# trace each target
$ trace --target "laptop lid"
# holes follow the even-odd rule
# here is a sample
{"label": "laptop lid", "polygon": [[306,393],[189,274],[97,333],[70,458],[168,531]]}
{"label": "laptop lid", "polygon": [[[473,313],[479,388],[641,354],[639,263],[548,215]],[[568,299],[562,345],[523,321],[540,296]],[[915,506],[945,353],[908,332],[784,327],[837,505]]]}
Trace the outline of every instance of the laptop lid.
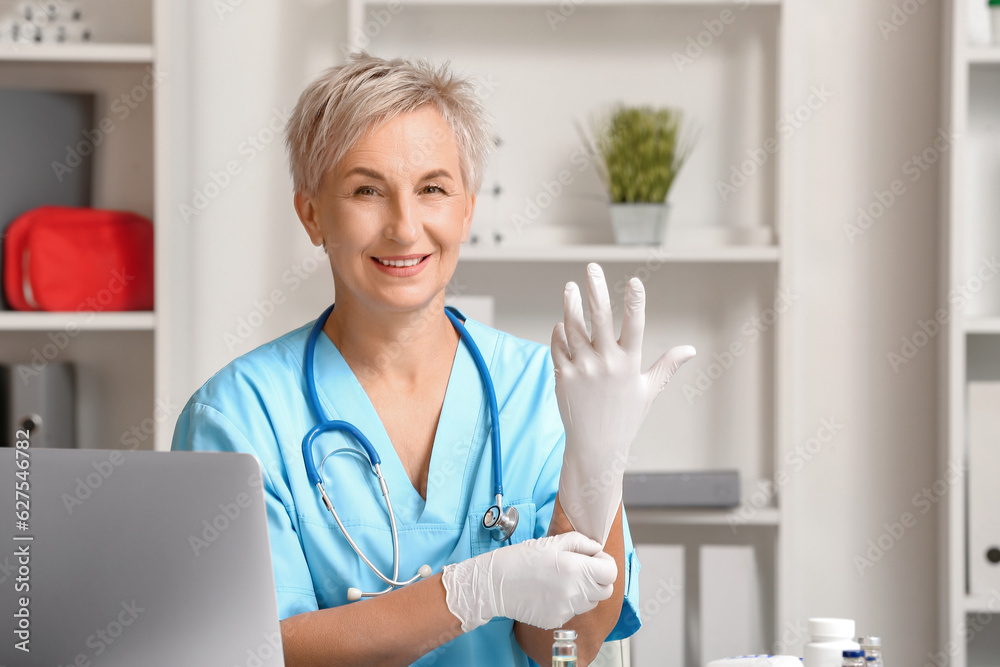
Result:
{"label": "laptop lid", "polygon": [[225,667],[281,667],[283,663],[260,468],[256,459],[247,454],[0,448],[0,666],[100,667],[206,665]]}

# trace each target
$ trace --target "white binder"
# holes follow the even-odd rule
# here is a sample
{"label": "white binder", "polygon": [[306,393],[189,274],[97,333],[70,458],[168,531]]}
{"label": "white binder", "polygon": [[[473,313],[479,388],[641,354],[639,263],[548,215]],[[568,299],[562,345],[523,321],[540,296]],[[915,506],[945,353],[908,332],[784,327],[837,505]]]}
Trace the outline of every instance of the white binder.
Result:
{"label": "white binder", "polygon": [[969,382],[968,387],[968,413],[967,417],[968,447],[968,539],[969,583],[971,595],[988,595],[993,591],[1000,590],[1000,474],[1000,382]]}

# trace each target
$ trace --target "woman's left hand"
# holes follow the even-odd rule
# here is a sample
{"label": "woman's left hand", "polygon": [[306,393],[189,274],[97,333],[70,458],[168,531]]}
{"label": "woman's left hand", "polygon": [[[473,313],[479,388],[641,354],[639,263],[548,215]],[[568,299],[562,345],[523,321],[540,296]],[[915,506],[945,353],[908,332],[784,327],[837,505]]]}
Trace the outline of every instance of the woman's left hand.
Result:
{"label": "woman's left hand", "polygon": [[604,273],[599,265],[592,263],[586,267],[592,334],[587,333],[580,291],[575,283],[567,283],[564,294],[564,322],[557,324],[553,332],[551,346],[556,378],[556,394],[566,433],[566,443],[559,489],[560,504],[575,530],[604,544],[621,500],[623,476],[632,442],[653,402],[679,367],[695,355],[695,349],[689,345],[674,347],[664,354],[644,373],[641,368],[641,351],[644,328],[645,293],[641,281],[634,277],[628,282],[621,336],[614,340],[612,310]]}

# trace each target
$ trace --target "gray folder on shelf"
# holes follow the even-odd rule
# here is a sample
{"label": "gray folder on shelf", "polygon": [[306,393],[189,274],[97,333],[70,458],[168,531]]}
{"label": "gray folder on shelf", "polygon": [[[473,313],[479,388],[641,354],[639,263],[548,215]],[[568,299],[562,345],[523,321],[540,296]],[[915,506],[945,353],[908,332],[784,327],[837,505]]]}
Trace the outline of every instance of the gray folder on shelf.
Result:
{"label": "gray folder on shelf", "polygon": [[[24,212],[43,205],[57,205],[83,207],[91,205],[93,153],[100,149],[94,121],[94,98],[93,94],[0,88],[0,237],[4,234],[9,223]],[[0,301],[0,310],[7,307]]]}
{"label": "gray folder on shelf", "polygon": [[43,365],[25,363],[6,366],[0,374],[0,420],[4,429],[3,444],[10,447],[13,442],[18,429],[30,430],[31,447],[72,448],[76,446],[76,409],[74,367],[69,363],[49,362]]}
{"label": "gray folder on shelf", "polygon": [[627,508],[730,508],[740,504],[740,484],[738,471],[733,470],[717,471],[646,473],[633,473],[625,475],[623,489],[623,502]]}

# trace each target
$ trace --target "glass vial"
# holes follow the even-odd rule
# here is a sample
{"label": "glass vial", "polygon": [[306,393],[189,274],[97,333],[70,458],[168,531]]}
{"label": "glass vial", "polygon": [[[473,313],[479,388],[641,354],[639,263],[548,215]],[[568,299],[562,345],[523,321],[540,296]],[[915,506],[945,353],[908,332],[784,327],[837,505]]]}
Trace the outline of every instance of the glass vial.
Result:
{"label": "glass vial", "polygon": [[552,667],[577,667],[577,647],[575,641],[577,637],[577,633],[573,630],[556,630],[554,633],[554,641],[552,649]]}
{"label": "glass vial", "polygon": [[883,667],[883,663],[881,651],[881,647],[882,643],[880,637],[868,636],[859,638],[858,642],[865,654],[867,667]]}
{"label": "glass vial", "polygon": [[866,667],[866,663],[864,651],[860,650],[851,649],[842,651],[843,660],[842,661],[842,667]]}

